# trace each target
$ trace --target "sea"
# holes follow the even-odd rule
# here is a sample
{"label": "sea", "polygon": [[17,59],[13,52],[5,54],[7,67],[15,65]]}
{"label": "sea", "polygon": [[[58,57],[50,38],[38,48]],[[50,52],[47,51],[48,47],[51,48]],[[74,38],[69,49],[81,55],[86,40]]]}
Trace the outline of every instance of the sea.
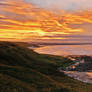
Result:
{"label": "sea", "polygon": [[90,45],[54,45],[42,46],[38,48],[35,48],[34,51],[35,51],[42,54],[49,54],[62,56],[73,55],[91,55],[92,57],[92,44],[88,44]]}

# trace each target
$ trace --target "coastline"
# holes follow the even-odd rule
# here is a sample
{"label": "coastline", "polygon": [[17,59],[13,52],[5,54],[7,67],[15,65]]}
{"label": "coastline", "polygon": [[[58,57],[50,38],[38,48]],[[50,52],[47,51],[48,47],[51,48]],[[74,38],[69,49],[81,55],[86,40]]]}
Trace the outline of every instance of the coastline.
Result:
{"label": "coastline", "polygon": [[83,83],[88,83],[92,84],[92,72],[84,72],[72,71],[63,71],[65,75],[66,74],[68,76],[80,81],[85,82]]}
{"label": "coastline", "polygon": [[[76,56],[69,56],[67,57],[75,62],[75,63],[65,68],[65,70],[59,69],[59,72],[62,72],[66,75],[77,80],[81,81],[85,83],[89,83],[92,84],[92,70],[88,70],[84,71],[80,70],[81,71],[76,70],[76,67],[86,63],[88,61],[84,61],[86,60],[80,57],[92,57],[92,56],[85,56],[87,55],[83,56],[78,56],[80,55]],[[76,61],[77,58],[77,63]],[[81,59],[80,60],[80,58],[81,58]],[[79,60],[78,61],[78,59],[79,59]]]}
{"label": "coastline", "polygon": [[[84,82],[84,83],[89,83],[92,84],[92,72],[91,71],[82,71],[80,72],[80,71],[73,70],[73,71],[72,70],[62,70],[62,69],[61,70],[59,69],[59,72],[63,72],[64,74],[68,76],[71,77],[74,79]],[[81,61],[82,63],[86,63],[81,60],[81,58],[83,58],[84,57],[85,58],[85,57],[92,57],[92,55],[55,55],[55,56],[62,56],[67,58],[71,60],[75,63],[67,67],[66,67],[67,69],[68,67],[75,67],[79,65]],[[45,45],[39,46],[38,47],[32,47],[30,48],[28,47],[28,48],[33,50],[36,51],[36,49],[43,48],[43,47],[47,47]],[[48,55],[53,55],[53,54],[48,54]],[[76,59],[77,59],[77,62],[76,62]],[[77,65],[75,66],[75,65]],[[39,52],[38,52],[39,53]],[[44,54],[45,54],[45,53]],[[47,53],[46,53],[47,54]]]}

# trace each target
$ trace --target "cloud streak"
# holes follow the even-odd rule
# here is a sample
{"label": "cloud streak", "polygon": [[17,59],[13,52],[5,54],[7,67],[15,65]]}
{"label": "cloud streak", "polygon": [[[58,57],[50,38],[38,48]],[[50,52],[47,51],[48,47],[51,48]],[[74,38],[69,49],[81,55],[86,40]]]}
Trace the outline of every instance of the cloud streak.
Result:
{"label": "cloud streak", "polygon": [[[92,11],[87,11],[87,10],[79,12],[75,12],[71,13],[67,12],[64,10],[57,10],[56,12],[51,10],[41,8],[32,4],[33,2],[32,0],[32,3],[29,3],[24,0],[1,0],[0,3],[0,40],[20,40],[20,41],[28,39],[31,40],[40,38],[41,39],[60,39],[62,38],[62,35],[73,35],[78,34],[85,33],[85,28],[80,26],[74,27],[70,26],[73,25],[73,26],[77,25],[83,25],[87,23],[92,25]],[[57,37],[57,35],[60,35],[61,37]],[[39,1],[41,6],[41,4],[44,4]],[[87,33],[90,34],[90,32]],[[51,3],[50,1],[49,3]],[[54,1],[53,3],[55,3]]]}

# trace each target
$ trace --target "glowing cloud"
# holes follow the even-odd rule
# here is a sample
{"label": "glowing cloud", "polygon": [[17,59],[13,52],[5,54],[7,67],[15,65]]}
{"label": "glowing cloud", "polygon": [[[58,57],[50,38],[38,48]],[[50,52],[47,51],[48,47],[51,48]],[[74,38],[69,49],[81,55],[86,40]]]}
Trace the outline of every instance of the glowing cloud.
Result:
{"label": "glowing cloud", "polygon": [[80,33],[85,32],[85,29],[81,27],[77,27],[77,28],[70,27],[71,24],[75,25],[79,24],[90,23],[91,25],[92,21],[92,11],[87,11],[72,13],[67,12],[62,10],[52,11],[47,9],[43,9],[30,3],[25,2],[22,0],[1,0],[0,3],[0,40],[20,40],[20,41],[28,39],[32,40],[33,39],[38,39],[40,36],[40,39],[50,39],[50,37],[53,38],[58,39],[62,39],[62,36],[61,38],[59,37],[56,38],[55,36],[58,35],[63,35],[78,34],[82,34]]}

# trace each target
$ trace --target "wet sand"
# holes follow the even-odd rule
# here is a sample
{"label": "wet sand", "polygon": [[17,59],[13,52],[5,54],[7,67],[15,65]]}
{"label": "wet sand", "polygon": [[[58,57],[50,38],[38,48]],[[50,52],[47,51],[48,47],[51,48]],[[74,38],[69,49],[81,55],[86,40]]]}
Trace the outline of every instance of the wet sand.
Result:
{"label": "wet sand", "polygon": [[[87,83],[91,83],[92,85],[92,72],[84,72],[72,71],[63,71],[66,75],[73,78],[81,81]],[[61,70],[61,72],[62,72],[62,71]]]}

